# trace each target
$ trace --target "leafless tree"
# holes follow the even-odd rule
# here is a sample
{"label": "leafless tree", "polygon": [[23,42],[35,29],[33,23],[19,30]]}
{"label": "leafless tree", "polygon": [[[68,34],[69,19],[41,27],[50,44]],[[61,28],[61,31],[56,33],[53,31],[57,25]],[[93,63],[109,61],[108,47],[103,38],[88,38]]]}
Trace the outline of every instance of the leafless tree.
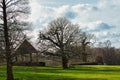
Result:
{"label": "leafless tree", "polygon": [[106,41],[102,44],[104,45],[103,48],[103,59],[105,64],[115,64],[116,62],[116,57],[115,48],[113,47],[111,47],[111,41],[109,40]]}
{"label": "leafless tree", "polygon": [[59,52],[57,52],[62,58],[62,65],[63,69],[69,68],[68,67],[68,57],[69,57],[68,53],[70,52],[69,49],[70,45],[74,45],[74,43],[80,40],[80,36],[79,38],[80,34],[81,30],[80,30],[78,25],[73,25],[68,19],[61,17],[55,20],[51,21],[47,27],[46,31],[40,31],[39,37],[39,41],[45,42],[43,43],[49,46],[53,46],[51,48],[46,51],[49,51],[50,50],[54,52],[57,51]]}
{"label": "leafless tree", "polygon": [[4,51],[7,64],[7,80],[14,80],[12,66],[12,59],[15,54],[14,53],[15,50],[17,46],[20,42],[20,40],[21,40],[23,39],[20,39],[24,37],[22,31],[22,30],[26,25],[26,23],[24,23],[24,19],[22,18],[24,18],[28,15],[26,15],[29,11],[28,7],[27,3],[28,5],[28,0],[0,0],[0,36],[1,40],[0,43],[2,46],[2,48]]}
{"label": "leafless tree", "polygon": [[92,34],[88,34],[84,32],[81,34],[81,40],[82,54],[83,62],[87,62],[87,58],[88,54],[86,51],[86,48],[91,45],[89,44],[93,44],[92,45],[96,42],[96,39],[94,35]]}
{"label": "leafless tree", "polygon": [[114,47],[111,47],[111,41],[110,40],[106,40],[108,41],[102,42],[100,43],[99,48],[100,46],[100,51],[102,55],[104,64],[116,64],[117,62],[117,58],[116,54],[117,56],[116,51]]}

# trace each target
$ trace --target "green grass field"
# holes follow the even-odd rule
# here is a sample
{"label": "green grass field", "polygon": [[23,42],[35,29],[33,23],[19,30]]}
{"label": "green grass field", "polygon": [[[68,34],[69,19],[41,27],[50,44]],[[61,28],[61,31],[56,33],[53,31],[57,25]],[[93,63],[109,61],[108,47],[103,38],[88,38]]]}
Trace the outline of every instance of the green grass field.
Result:
{"label": "green grass field", "polygon": [[[14,75],[16,79],[16,80],[20,79],[18,80],[120,80],[120,66],[77,66],[74,68],[67,70],[62,70],[62,68],[56,67],[21,67],[23,66],[19,67],[21,66],[17,67],[18,66],[14,67]],[[5,71],[5,67],[4,66],[0,66],[0,80],[6,80],[6,78],[4,77],[6,77],[5,73],[6,73]]]}

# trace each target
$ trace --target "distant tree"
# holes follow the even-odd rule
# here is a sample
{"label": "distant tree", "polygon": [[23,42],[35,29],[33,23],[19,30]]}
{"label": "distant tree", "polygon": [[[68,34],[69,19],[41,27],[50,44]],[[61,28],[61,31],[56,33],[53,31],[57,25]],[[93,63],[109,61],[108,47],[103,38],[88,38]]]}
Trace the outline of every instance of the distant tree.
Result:
{"label": "distant tree", "polygon": [[119,48],[115,50],[116,52],[116,64],[119,65],[120,65],[120,49]]}
{"label": "distant tree", "polygon": [[12,61],[13,57],[15,54],[14,52],[16,48],[24,36],[22,32],[23,28],[27,25],[24,21],[26,21],[22,18],[24,18],[28,15],[25,15],[29,12],[28,5],[28,0],[0,0],[0,40],[1,38],[0,43],[2,45],[3,53],[6,55],[4,55],[6,59],[7,65],[7,80],[14,80],[12,66]]}
{"label": "distant tree", "polygon": [[[78,25],[73,25],[68,19],[60,17],[60,18],[57,19],[52,21],[48,24],[47,29],[46,31],[40,31],[39,36],[39,41],[43,41],[41,42],[45,44],[43,45],[47,45],[49,48],[50,49],[46,49],[50,54],[50,50],[52,53],[55,53],[55,51],[58,51],[57,54],[58,55],[62,57],[62,65],[63,69],[69,68],[68,67],[68,58],[70,53],[72,54],[70,50],[69,52],[69,49],[70,45],[74,45],[74,43],[80,40],[80,36],[79,38],[80,34],[81,30],[80,30]],[[50,47],[51,46],[53,47]]]}
{"label": "distant tree", "polygon": [[101,41],[100,45],[101,43],[101,48],[100,49],[102,53],[103,57],[103,60],[104,64],[116,64],[117,60],[116,62],[117,59],[115,58],[117,58],[115,48],[113,47],[111,47],[111,41],[109,40],[106,41],[102,43]]}
{"label": "distant tree", "polygon": [[87,62],[88,52],[87,54],[86,49],[90,44],[94,44],[96,41],[95,36],[92,34],[88,34],[84,32],[81,34],[81,42],[82,52],[82,56],[83,62]]}
{"label": "distant tree", "polygon": [[104,46],[105,44],[104,49],[104,53],[103,54],[104,58],[104,62],[107,64],[116,64],[116,57],[115,48],[113,47],[111,47],[111,42],[112,41],[108,40],[104,42]]}

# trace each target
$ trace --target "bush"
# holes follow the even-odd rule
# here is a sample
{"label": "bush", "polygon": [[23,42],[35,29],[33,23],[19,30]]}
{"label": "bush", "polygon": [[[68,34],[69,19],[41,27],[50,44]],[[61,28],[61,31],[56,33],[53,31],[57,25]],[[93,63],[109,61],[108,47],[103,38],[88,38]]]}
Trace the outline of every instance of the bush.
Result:
{"label": "bush", "polygon": [[98,63],[96,62],[81,62],[83,63],[75,64],[71,64],[74,65],[98,65]]}
{"label": "bush", "polygon": [[45,66],[45,62],[16,62],[18,63],[13,63],[13,65],[18,66]]}
{"label": "bush", "polygon": [[96,56],[95,61],[97,62],[95,63],[102,64],[103,64],[103,57],[101,56]]}

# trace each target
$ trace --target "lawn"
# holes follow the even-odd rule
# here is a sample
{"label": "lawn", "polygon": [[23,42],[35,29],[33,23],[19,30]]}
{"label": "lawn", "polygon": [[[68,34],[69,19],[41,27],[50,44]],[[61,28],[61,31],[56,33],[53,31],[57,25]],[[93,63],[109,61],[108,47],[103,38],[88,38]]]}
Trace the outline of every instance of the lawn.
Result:
{"label": "lawn", "polygon": [[[120,66],[77,66],[74,68],[67,70],[63,70],[62,68],[56,67],[29,67],[15,66],[14,69],[14,75],[16,79],[17,80],[120,80]],[[0,80],[6,80],[5,77],[6,77],[5,72],[5,68],[4,66],[0,66]]]}

